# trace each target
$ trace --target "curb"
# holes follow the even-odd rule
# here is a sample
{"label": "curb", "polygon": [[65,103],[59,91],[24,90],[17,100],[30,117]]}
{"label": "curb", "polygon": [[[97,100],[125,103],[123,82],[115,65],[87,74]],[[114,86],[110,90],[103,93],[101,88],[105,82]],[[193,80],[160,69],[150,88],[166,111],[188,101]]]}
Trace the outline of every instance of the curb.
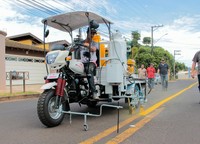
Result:
{"label": "curb", "polygon": [[3,101],[9,101],[14,100],[25,99],[34,98],[38,98],[40,94],[33,94],[29,95],[25,95],[13,96],[0,97],[0,102]]}

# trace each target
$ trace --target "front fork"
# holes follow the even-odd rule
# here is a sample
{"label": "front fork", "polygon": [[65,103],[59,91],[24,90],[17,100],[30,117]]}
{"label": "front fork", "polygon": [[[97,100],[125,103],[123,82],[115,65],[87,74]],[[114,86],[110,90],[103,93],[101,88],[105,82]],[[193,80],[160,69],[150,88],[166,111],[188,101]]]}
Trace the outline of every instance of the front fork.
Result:
{"label": "front fork", "polygon": [[61,73],[59,76],[59,78],[57,80],[57,84],[56,91],[55,96],[56,94],[55,108],[58,109],[61,104],[62,97],[64,96],[64,90],[66,83],[65,75]]}

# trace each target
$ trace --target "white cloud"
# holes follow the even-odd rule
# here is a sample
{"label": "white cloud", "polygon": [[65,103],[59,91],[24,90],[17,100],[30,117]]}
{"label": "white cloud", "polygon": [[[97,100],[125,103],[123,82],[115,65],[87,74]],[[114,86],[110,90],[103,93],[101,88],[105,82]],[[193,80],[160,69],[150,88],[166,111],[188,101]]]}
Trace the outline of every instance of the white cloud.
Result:
{"label": "white cloud", "polygon": [[[0,20],[1,26],[0,24],[0,29],[6,32],[7,32],[7,36],[11,36],[13,35],[20,34],[28,32],[30,32],[36,35],[39,35],[40,39],[41,37],[41,32],[42,32],[41,28],[42,24],[41,21],[41,17],[40,19],[37,17],[31,17],[27,15],[21,14],[14,10],[9,6],[7,5],[6,4],[4,8],[2,4],[0,7],[1,9]],[[30,22],[27,21],[29,20]]]}
{"label": "white cloud", "polygon": [[[173,22],[163,26],[157,29],[153,32],[154,42],[156,46],[160,46],[164,48],[169,51],[172,55],[174,54],[174,50],[181,50],[181,56],[176,56],[176,60],[184,63],[188,66],[191,67],[192,59],[196,51],[200,50],[200,30],[198,26],[200,22],[200,15],[196,15],[192,17],[187,17],[185,16],[178,19],[175,19]],[[149,23],[142,23],[138,21],[137,20],[121,21],[115,22],[119,25],[117,26],[129,30],[125,35],[130,38],[130,34],[132,30],[137,30],[140,32],[141,36],[141,42],[144,36],[145,37],[151,37],[151,26],[153,26]]]}
{"label": "white cloud", "polygon": [[[41,22],[42,18],[34,15],[31,16],[27,14],[23,14],[19,13],[22,12],[16,5],[16,1],[6,1],[8,2],[3,2],[1,6],[0,7],[1,8],[0,21],[1,25],[0,26],[0,30],[6,31],[7,32],[7,36],[11,36],[29,32],[35,35],[41,39],[43,39],[43,25]],[[108,6],[107,2],[106,0],[102,0],[100,4],[96,4],[91,0],[86,1],[88,2],[76,0],[72,0],[67,2],[57,1],[41,1],[42,4],[45,4],[51,7],[51,6],[55,7],[61,11],[69,11],[78,10],[95,11],[100,14],[100,8],[104,7],[105,11],[111,12],[115,13],[116,11]],[[50,34],[48,38],[47,37],[47,41],[54,41],[64,39],[71,41],[71,39],[67,33],[60,32],[54,29],[50,28]],[[22,1],[26,3],[28,1]],[[34,11],[33,11],[29,13],[34,13]],[[74,35],[78,34],[76,33],[76,31]],[[19,1],[17,4],[20,4]]]}
{"label": "white cloud", "polygon": [[200,50],[200,33],[198,29],[196,29],[199,21],[200,21],[200,17],[199,16],[195,16],[193,17],[183,17],[174,21],[172,24],[165,26],[161,29],[160,27],[159,31],[155,31],[155,39],[159,37],[163,32],[164,31],[168,33],[168,35],[167,35],[160,40],[157,44],[165,48],[170,52],[173,54],[174,52],[174,50],[181,50],[181,56],[175,56],[177,57],[177,61],[182,62],[184,62],[187,66],[191,66],[192,60],[193,57],[196,51]]}
{"label": "white cloud", "polygon": [[[172,23],[164,24],[164,26],[154,31],[154,41],[158,41],[154,44],[161,46],[173,54],[173,51],[177,49],[181,49],[181,55],[180,59],[177,55],[177,60],[186,63],[189,67],[191,64],[191,60],[195,52],[199,50],[200,42],[200,29],[199,31],[200,15],[195,15],[189,17],[185,16],[174,20]],[[101,3],[96,4],[93,0],[88,0],[87,2],[83,1],[76,0],[64,1],[66,2],[58,1],[59,2],[51,1],[40,1],[44,4],[48,2],[49,6],[54,6],[58,10],[66,12],[76,10],[82,10],[93,11],[102,15],[106,17],[109,16],[114,17],[114,21],[113,30],[119,29],[122,33],[130,38],[131,31],[138,30],[141,34],[141,38],[146,37],[151,37],[151,29],[152,23],[147,23],[141,22],[141,18],[131,18],[127,21],[121,20],[123,19],[117,20],[116,18],[118,13],[117,9],[114,8],[109,5],[107,0],[102,0]],[[9,3],[2,1],[0,7],[1,11],[0,16],[0,30],[6,31],[9,36],[29,32],[33,34],[42,39],[43,31],[43,25],[41,22],[41,18],[32,15],[32,16],[20,13],[20,12],[17,8],[13,8],[13,3]],[[64,39],[69,40],[69,38],[65,32],[61,34],[54,30],[50,29],[50,34],[47,41],[51,41]],[[164,34],[169,33],[166,35]]]}

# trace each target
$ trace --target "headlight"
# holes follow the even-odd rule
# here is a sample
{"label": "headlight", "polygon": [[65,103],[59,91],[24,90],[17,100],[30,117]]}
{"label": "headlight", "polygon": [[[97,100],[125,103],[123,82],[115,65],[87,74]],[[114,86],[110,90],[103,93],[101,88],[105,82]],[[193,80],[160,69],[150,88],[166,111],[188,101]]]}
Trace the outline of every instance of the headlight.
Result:
{"label": "headlight", "polygon": [[46,60],[47,64],[51,64],[55,62],[56,57],[58,56],[58,52],[54,52],[56,53],[48,54],[47,53]]}

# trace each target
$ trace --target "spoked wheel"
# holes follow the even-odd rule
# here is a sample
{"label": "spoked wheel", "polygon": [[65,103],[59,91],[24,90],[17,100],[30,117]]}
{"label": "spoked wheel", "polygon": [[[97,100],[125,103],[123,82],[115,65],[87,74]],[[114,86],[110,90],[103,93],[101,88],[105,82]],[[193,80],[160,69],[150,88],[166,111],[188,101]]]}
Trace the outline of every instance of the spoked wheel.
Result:
{"label": "spoked wheel", "polygon": [[55,90],[51,89],[51,90],[44,91],[40,96],[38,101],[37,108],[38,116],[41,122],[48,127],[52,127],[57,126],[62,122],[64,117],[64,113],[62,113],[62,110],[65,110],[66,106],[66,103],[65,105],[64,101],[62,97],[61,103],[60,105],[56,107],[56,101]]}

